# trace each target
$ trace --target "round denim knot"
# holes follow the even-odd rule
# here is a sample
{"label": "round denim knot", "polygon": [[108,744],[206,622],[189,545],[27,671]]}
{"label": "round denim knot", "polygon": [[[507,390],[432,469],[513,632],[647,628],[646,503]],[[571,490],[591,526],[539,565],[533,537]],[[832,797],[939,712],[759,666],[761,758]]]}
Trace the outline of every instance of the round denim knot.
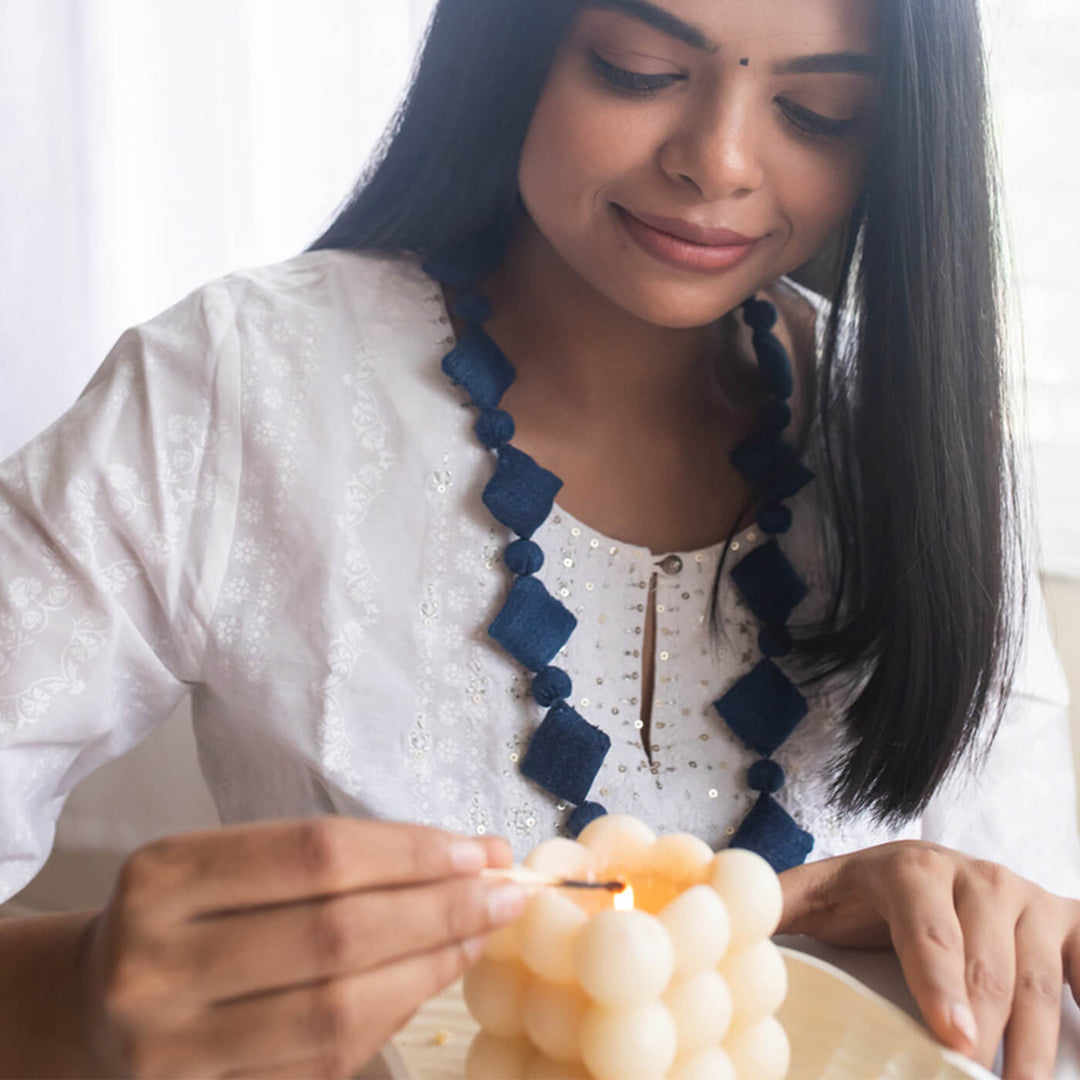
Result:
{"label": "round denim knot", "polygon": [[769,657],[782,657],[787,655],[791,652],[793,645],[793,640],[789,630],[783,625],[775,624],[762,627],[758,636],[759,648],[763,655]]}
{"label": "round denim knot", "polygon": [[495,449],[505,445],[513,438],[515,431],[514,421],[509,413],[504,410],[493,408],[482,409],[474,428],[475,432],[479,440],[490,449]]}
{"label": "round denim knot", "polygon": [[483,323],[491,316],[492,308],[490,301],[482,294],[471,289],[460,294],[454,298],[453,305],[455,313],[461,318],[479,323]]}
{"label": "round denim knot", "polygon": [[773,399],[762,405],[758,412],[758,420],[761,427],[766,431],[777,432],[784,430],[790,423],[792,418],[792,411],[790,405],[785,401],[778,399]]}
{"label": "round denim knot", "polygon": [[511,571],[520,576],[526,576],[534,574],[540,570],[544,561],[544,555],[542,549],[535,542],[525,539],[519,539],[509,544],[504,553],[504,562]]}
{"label": "round denim knot", "polygon": [[573,836],[577,836],[589,823],[599,817],[606,815],[606,809],[599,804],[592,802],[584,802],[572,812],[567,822],[568,829]]}
{"label": "round denim knot", "polygon": [[769,301],[764,301],[752,297],[741,306],[746,324],[755,329],[769,330],[776,324],[778,317],[776,309]]}
{"label": "round denim knot", "polygon": [[785,776],[783,770],[775,761],[768,759],[761,759],[753,764],[748,771],[747,778],[749,787],[757,791],[772,794],[779,790],[785,782]]}
{"label": "round denim knot", "polygon": [[760,508],[757,517],[757,523],[764,533],[777,534],[788,532],[792,523],[792,511],[781,503],[767,503]]}
{"label": "round denim knot", "polygon": [[541,707],[547,708],[551,706],[557,701],[568,698],[572,691],[572,682],[568,674],[560,668],[550,665],[540,670],[534,679],[532,685],[532,691],[534,698]]}

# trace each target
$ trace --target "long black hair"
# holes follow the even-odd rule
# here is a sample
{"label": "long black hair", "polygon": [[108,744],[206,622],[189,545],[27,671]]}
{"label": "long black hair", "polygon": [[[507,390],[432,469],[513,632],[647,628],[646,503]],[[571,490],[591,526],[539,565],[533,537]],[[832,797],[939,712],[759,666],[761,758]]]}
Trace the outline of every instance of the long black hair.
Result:
{"label": "long black hair", "polygon": [[[893,0],[880,6],[881,98],[866,184],[845,231],[833,282],[818,404],[828,457],[825,485],[836,587],[828,616],[798,640],[808,678],[847,677],[852,685],[844,720],[849,738],[835,765],[833,795],[840,810],[896,824],[922,813],[935,789],[970,749],[996,730],[1012,676],[1025,581],[1005,397],[997,195],[977,0]],[[347,203],[309,250],[336,248],[441,256],[462,251],[479,237],[507,238],[520,208],[516,174],[522,145],[553,56],[582,0],[439,0],[404,101]]]}

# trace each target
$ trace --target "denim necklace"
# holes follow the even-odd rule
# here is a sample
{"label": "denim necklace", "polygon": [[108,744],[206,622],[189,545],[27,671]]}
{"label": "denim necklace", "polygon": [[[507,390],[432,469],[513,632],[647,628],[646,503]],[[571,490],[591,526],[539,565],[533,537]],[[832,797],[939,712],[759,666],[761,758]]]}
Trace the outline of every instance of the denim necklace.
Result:
{"label": "denim necklace", "polygon": [[[504,562],[514,576],[504,605],[487,630],[492,639],[533,674],[531,689],[535,701],[546,711],[520,762],[521,773],[556,797],[574,805],[565,826],[573,836],[607,809],[587,797],[611,743],[607,734],[587,721],[568,703],[573,689],[569,674],[551,663],[577,626],[577,618],[534,577],[544,563],[544,551],[530,538],[550,514],[562,481],[511,444],[515,432],[513,418],[498,405],[517,375],[511,363],[481,325],[492,315],[490,301],[472,284],[493,261],[459,256],[445,259],[428,258],[422,269],[435,280],[455,288],[454,311],[467,325],[454,346],[442,359],[443,372],[466,392],[479,413],[474,430],[480,442],[494,453],[496,468],[481,497],[492,516],[517,535],[504,552]],[[747,771],[748,786],[760,794],[729,843],[761,853],[778,872],[804,862],[814,843],[813,835],[801,829],[773,796],[784,785],[784,771],[771,757],[808,712],[804,697],[773,660],[790,654],[793,644],[786,622],[808,591],[776,540],[792,526],[792,512],[782,501],[794,495],[814,477],[781,435],[792,420],[793,374],[787,351],[773,331],[778,314],[770,302],[751,297],[741,304],[742,319],[750,326],[759,372],[772,397],[759,408],[757,429],[731,452],[730,462],[753,483],[758,502],[757,525],[770,539],[744,556],[731,570],[731,578],[760,624],[758,643],[763,658],[712,705],[731,732],[761,757]]]}

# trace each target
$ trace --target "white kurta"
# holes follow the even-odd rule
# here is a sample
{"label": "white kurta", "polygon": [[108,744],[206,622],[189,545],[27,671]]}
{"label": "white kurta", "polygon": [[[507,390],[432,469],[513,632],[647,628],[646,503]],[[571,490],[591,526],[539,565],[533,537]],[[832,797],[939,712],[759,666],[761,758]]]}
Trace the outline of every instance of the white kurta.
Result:
{"label": "white kurta", "polygon": [[[0,469],[0,900],[20,890],[47,858],[63,799],[84,775],[135,745],[190,690],[201,766],[224,823],[331,812],[430,823],[467,833],[505,833],[520,855],[561,827],[566,808],[518,773],[518,762],[543,712],[530,696],[528,674],[486,635],[512,578],[500,559],[510,536],[479,500],[494,463],[472,431],[475,414],[439,367],[454,339],[440,290],[413,258],[319,251],[213,281],[121,337],[75,407]],[[745,772],[756,756],[729,734],[711,704],[758,659],[756,620],[741,604],[728,571],[761,537],[752,527],[737,536],[721,578],[722,640],[711,642],[706,612],[722,544],[695,552],[651,552],[598,533],[557,506],[535,537],[548,557],[538,577],[578,617],[579,627],[556,662],[574,678],[573,705],[613,740],[590,797],[666,831],[688,830],[722,847],[753,803]],[[812,860],[897,838],[921,836],[999,861],[1057,891],[1080,897],[1080,861],[1064,682],[1039,606],[1001,737],[985,771],[940,791],[927,815],[898,832],[838,818],[828,796],[828,761],[842,745],[837,705],[824,693],[810,700],[811,712],[775,756],[789,778],[777,798],[816,839]],[[791,622],[809,619],[828,594],[816,543],[818,516],[813,483],[791,501],[796,525],[781,543],[811,589]],[[651,576],[656,575],[657,643],[651,762],[643,747],[639,720],[645,608]]]}

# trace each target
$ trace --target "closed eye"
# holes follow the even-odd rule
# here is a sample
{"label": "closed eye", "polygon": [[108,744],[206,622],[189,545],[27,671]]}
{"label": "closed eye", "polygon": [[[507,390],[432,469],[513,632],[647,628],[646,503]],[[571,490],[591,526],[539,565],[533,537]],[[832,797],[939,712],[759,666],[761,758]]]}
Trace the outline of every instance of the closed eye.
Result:
{"label": "closed eye", "polygon": [[685,75],[677,74],[648,75],[627,70],[612,64],[591,50],[588,55],[590,66],[604,81],[621,92],[634,96],[642,96],[654,93],[684,79]]}

